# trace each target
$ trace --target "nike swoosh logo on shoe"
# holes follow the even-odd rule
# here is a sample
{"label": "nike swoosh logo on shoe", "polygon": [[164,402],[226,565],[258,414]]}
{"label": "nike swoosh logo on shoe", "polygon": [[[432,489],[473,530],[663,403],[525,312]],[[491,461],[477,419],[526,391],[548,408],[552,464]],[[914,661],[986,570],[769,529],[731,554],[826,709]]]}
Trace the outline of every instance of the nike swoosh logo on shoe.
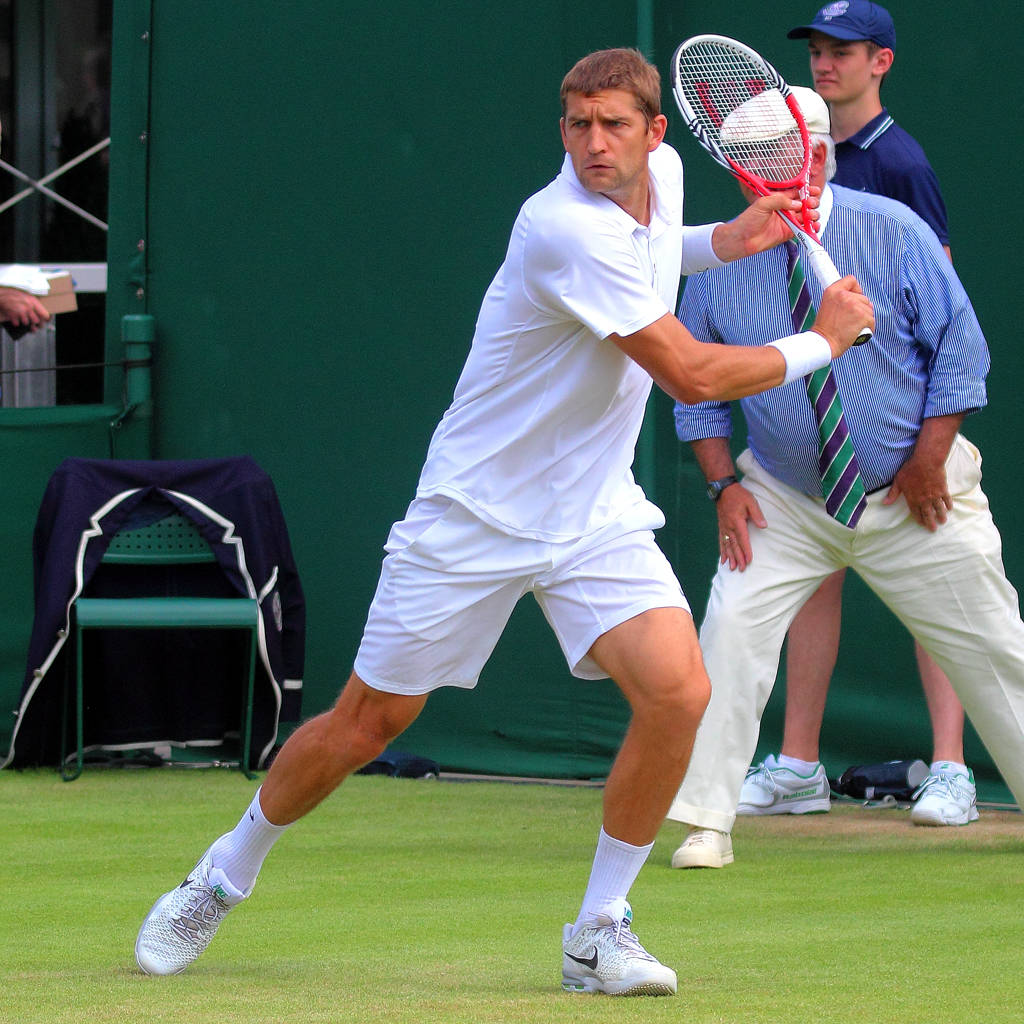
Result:
{"label": "nike swoosh logo on shoe", "polygon": [[184,888],[192,884],[193,880],[192,876],[188,876],[178,888]]}
{"label": "nike swoosh logo on shoe", "polygon": [[594,951],[592,956],[588,958],[580,957],[567,952],[565,953],[569,958],[582,965],[586,966],[592,970],[596,970],[598,959],[598,952],[596,946],[593,946]]}

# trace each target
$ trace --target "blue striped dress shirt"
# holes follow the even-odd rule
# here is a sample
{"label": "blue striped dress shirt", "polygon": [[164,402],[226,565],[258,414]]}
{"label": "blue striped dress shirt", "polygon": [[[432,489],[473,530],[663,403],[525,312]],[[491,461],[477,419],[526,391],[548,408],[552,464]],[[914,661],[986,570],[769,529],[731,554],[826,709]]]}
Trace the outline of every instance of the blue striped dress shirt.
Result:
{"label": "blue striped dress shirt", "polygon": [[[832,186],[821,196],[822,242],[842,275],[853,273],[874,305],[876,324],[871,342],[849,350],[832,365],[866,488],[869,492],[888,485],[913,450],[923,418],[974,411],[987,403],[985,380],[990,364],[988,349],[972,305],[933,231],[908,206],[882,197]],[[784,246],[688,277],[678,318],[702,342],[760,346],[793,332],[786,282]],[[755,459],[772,476],[809,495],[820,496],[817,430],[803,380],[740,400],[748,428],[748,444]],[[675,404],[676,431],[681,441],[732,436],[730,403],[706,402],[693,405]],[[807,280],[815,306],[821,301],[821,287],[811,273]]]}

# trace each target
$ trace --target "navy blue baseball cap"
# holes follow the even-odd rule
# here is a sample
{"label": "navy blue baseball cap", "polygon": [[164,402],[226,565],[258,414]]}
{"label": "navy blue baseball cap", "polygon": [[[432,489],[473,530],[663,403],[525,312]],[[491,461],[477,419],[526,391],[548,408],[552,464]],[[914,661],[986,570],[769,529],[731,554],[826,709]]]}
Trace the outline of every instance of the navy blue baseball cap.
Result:
{"label": "navy blue baseball cap", "polygon": [[886,9],[867,0],[839,0],[827,4],[819,10],[810,24],[797,27],[787,33],[787,37],[792,39],[807,38],[813,30],[838,39],[853,41],[868,40],[883,48],[895,50],[895,31],[892,17]]}

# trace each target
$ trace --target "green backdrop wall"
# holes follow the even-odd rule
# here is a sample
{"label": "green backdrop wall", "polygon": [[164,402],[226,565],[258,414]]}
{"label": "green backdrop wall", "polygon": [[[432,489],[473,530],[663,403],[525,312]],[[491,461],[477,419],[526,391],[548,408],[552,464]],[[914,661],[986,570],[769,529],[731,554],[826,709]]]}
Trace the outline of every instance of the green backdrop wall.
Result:
{"label": "green backdrop wall", "polygon": [[[323,0],[297,5],[251,2],[243,20],[235,7],[190,0],[120,0],[115,9],[108,318],[111,340],[124,313],[148,312],[156,318],[154,456],[172,458],[251,453],[276,481],[309,602],[305,712],[326,708],[349,672],[389,526],[410,500],[430,432],[447,403],[469,344],[480,297],[499,263],[519,204],[556,174],[560,161],[557,87],[576,58],[597,47],[641,43],[665,70],[674,44],[697,31],[722,31],[761,47],[793,82],[807,82],[805,46],[785,39],[785,29],[810,18],[814,4],[738,1],[730,5],[593,1],[584,11],[568,2],[393,4],[387,7]],[[1015,4],[995,2],[983,26],[918,0],[893,5],[899,40],[897,64],[884,91],[893,113],[923,142],[945,186],[956,264],[975,301],[993,351],[990,408],[966,429],[986,454],[986,486],[1003,529],[1010,578],[1024,576],[1024,557],[1011,515],[1020,492],[1008,433],[1017,409],[1008,386],[1021,369],[1010,305],[1019,262],[1014,251],[992,261],[989,244],[970,229],[978,215],[1001,236],[1016,237],[1021,214],[995,196],[994,160],[985,149],[997,137],[1017,154],[1019,143],[986,121],[1000,83],[985,61],[996,19],[1007,33],[1023,20]],[[573,681],[534,604],[526,599],[474,692],[441,691],[401,743],[456,770],[580,777],[604,775],[625,724],[625,707],[610,684]],[[927,719],[913,668],[910,639],[855,579],[847,583],[846,630],[825,726],[825,759],[830,770],[888,757],[929,756]],[[714,563],[714,522],[691,457],[674,439],[669,401],[653,401],[641,474],[670,518],[659,539],[676,566],[699,619]],[[687,165],[687,222],[719,219],[740,209],[737,191],[684,134],[666,88],[670,135]],[[23,666],[8,643],[0,669],[0,696],[11,706]],[[968,753],[990,795],[1007,795],[973,734]],[[766,715],[763,749],[778,745],[781,686]],[[939,72],[955,49],[970,81],[946,84]]]}

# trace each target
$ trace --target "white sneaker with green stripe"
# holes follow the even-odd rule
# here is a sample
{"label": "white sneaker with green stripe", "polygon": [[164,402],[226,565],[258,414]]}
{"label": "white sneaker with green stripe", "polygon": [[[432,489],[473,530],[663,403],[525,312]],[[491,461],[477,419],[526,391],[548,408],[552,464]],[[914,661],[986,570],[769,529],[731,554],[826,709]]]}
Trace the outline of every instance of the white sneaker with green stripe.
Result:
{"label": "white sneaker with green stripe", "polygon": [[779,765],[775,755],[769,755],[764,761],[749,769],[741,790],[737,811],[737,815],[764,815],[822,813],[827,812],[831,809],[830,785],[823,765],[819,761],[814,771],[806,775]]}
{"label": "white sneaker with green stripe", "polygon": [[963,826],[978,820],[979,816],[976,800],[976,788],[973,772],[965,766],[950,762],[936,762],[931,767],[930,774],[914,795],[914,805],[911,810],[911,820],[915,825],[930,826]]}

